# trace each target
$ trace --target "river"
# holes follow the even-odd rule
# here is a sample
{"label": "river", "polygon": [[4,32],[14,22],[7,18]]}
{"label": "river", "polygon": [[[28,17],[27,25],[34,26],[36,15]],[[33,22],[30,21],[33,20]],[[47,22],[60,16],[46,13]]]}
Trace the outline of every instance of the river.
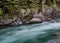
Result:
{"label": "river", "polygon": [[55,33],[59,31],[60,31],[60,23],[58,22],[51,23],[47,22],[42,23],[33,24],[21,25],[17,26],[3,27],[4,26],[0,27],[0,43],[44,43],[50,40],[51,40],[56,37],[56,34]]}

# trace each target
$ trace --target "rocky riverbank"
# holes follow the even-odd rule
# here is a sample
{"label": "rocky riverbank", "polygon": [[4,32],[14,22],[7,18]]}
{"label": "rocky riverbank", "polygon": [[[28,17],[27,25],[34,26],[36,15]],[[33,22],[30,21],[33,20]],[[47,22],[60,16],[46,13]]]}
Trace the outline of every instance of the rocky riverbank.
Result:
{"label": "rocky riverbank", "polygon": [[[58,19],[60,18],[60,11],[56,12],[55,13],[52,7],[49,7],[44,10],[44,14],[41,13],[43,12],[36,10],[38,9],[31,9],[33,10],[27,9],[26,8],[26,12],[24,9],[21,10],[22,14],[23,14],[21,18],[18,18],[18,16],[13,16],[13,19],[0,20],[0,25],[15,25],[27,23],[39,23],[37,22],[41,23],[47,21],[47,22]],[[29,20],[30,11],[32,14],[30,19]]]}
{"label": "rocky riverbank", "polygon": [[[59,3],[60,1],[59,0],[55,1],[56,0],[49,0],[51,1],[47,0],[48,1],[44,0],[13,0],[15,1],[10,0],[6,0],[2,1],[2,0],[0,2],[0,25],[15,25],[29,23],[39,23],[37,22],[41,23],[46,21],[50,22],[49,21],[55,20],[60,18],[60,8]],[[49,3],[48,4],[48,2],[49,2]],[[56,4],[56,2],[57,2],[57,3]],[[57,10],[56,11],[56,9],[57,9]]]}

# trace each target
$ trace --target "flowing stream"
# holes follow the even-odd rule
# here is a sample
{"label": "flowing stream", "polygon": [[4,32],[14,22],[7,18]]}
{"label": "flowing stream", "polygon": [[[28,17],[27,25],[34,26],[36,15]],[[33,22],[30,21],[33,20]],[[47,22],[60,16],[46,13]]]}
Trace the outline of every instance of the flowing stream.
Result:
{"label": "flowing stream", "polygon": [[47,22],[43,22],[45,23],[32,24],[22,25],[17,26],[5,27],[0,27],[0,43],[44,43],[50,40],[51,40],[56,37],[56,34],[55,33],[59,31],[60,31],[60,23],[58,22],[51,23]]}

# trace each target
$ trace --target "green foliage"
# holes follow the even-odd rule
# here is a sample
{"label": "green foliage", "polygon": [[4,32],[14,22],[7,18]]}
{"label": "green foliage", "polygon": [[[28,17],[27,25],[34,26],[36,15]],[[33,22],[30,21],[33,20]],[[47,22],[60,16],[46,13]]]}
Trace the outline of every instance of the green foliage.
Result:
{"label": "green foliage", "polygon": [[13,16],[11,15],[6,14],[5,17],[5,19],[13,19]]}
{"label": "green foliage", "polygon": [[39,0],[28,0],[34,3],[39,3],[41,1]]}
{"label": "green foliage", "polygon": [[3,16],[0,16],[0,20],[4,19],[3,18]]}
{"label": "green foliage", "polygon": [[52,5],[55,9],[56,7],[56,0],[53,0],[53,5]]}
{"label": "green foliage", "polygon": [[0,15],[3,15],[3,11],[0,7]]}
{"label": "green foliage", "polygon": [[31,3],[30,6],[30,8],[35,8],[40,6],[36,3]]}
{"label": "green foliage", "polygon": [[28,21],[32,19],[32,14],[30,14],[26,17],[27,21]]}
{"label": "green foliage", "polygon": [[14,6],[13,5],[9,5],[9,9],[10,13],[8,14],[14,15]]}
{"label": "green foliage", "polygon": [[56,0],[47,0],[47,2],[46,2],[48,5],[53,7],[56,8]]}
{"label": "green foliage", "polygon": [[[38,8],[38,10],[41,10],[41,7],[42,5],[41,5],[41,2],[42,0],[4,0],[5,2],[2,2],[2,0],[0,1],[0,6],[2,6],[3,5],[3,9],[2,9],[2,7],[0,8],[0,15],[5,15],[6,18],[12,18],[12,17],[14,14],[18,16],[21,18],[22,17],[22,13],[20,12],[21,9],[27,9],[27,8]],[[56,0],[48,0],[46,2],[46,4],[53,7],[56,8]],[[7,8],[9,12],[7,14],[5,13],[5,14],[3,14],[4,11],[2,10],[4,9]],[[30,19],[30,17],[33,17],[29,15],[27,18]],[[18,14],[16,14],[18,10],[19,12]],[[0,18],[2,18],[1,16]],[[12,16],[9,15],[12,15]],[[4,7],[6,7],[4,8]],[[17,5],[17,6],[16,6]]]}

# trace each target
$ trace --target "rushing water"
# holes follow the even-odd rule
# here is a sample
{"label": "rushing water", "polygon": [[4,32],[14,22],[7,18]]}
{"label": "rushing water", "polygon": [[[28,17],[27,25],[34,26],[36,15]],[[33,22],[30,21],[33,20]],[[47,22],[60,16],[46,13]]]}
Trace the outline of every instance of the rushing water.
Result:
{"label": "rushing water", "polygon": [[25,25],[16,26],[8,27],[2,27],[0,30],[0,43],[44,43],[48,41],[49,40],[53,39],[56,35],[55,33],[60,30],[60,23],[56,22],[52,23],[48,23],[46,22],[44,23],[33,24]]}

